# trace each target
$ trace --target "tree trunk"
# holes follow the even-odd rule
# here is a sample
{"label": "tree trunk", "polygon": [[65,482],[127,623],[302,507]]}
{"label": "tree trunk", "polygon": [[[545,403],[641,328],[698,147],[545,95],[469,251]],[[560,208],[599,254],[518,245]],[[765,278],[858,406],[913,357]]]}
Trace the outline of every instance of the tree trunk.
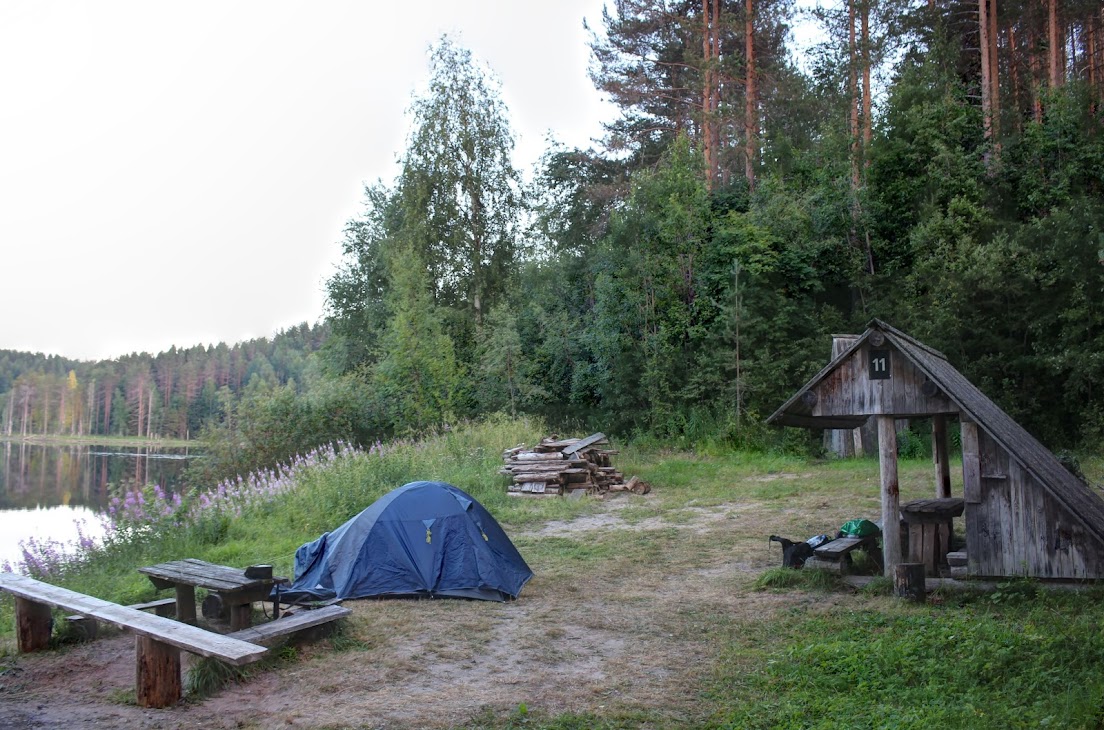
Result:
{"label": "tree trunk", "polygon": [[68,420],[66,417],[66,400],[67,388],[63,385],[60,392],[58,415],[58,435],[62,434],[67,426]]}
{"label": "tree trunk", "polygon": [[1041,123],[1042,119],[1041,85],[1041,66],[1038,54],[1038,40],[1033,33],[1029,37],[1029,63],[1031,82],[1030,92],[1031,94],[1032,116],[1035,123]]}
{"label": "tree trunk", "polygon": [[745,173],[748,183],[749,189],[754,190],[756,181],[755,166],[757,155],[758,119],[756,99],[756,74],[754,48],[754,0],[746,0],[745,35],[746,73],[745,102],[745,142],[746,146],[745,161]]}
{"label": "tree trunk", "polygon": [[[998,53],[998,34],[997,10],[998,0],[990,0],[989,19],[989,59],[990,67],[989,78],[991,86],[990,95],[990,103],[993,139],[998,141],[1000,134],[1000,95]],[[995,146],[999,151],[999,142]]]}
{"label": "tree trunk", "polygon": [[980,68],[981,76],[981,103],[982,107],[984,136],[987,142],[993,139],[993,123],[990,74],[991,74],[989,33],[988,0],[978,0],[979,16],[979,45],[981,56]]}
{"label": "tree trunk", "polygon": [[869,166],[869,160],[867,156],[872,140],[872,101],[871,78],[871,59],[869,29],[869,0],[863,0],[861,16],[861,31],[862,35],[861,56],[863,79],[862,115],[863,119],[863,143],[862,147],[863,167]]}
{"label": "tree trunk", "polygon": [[1057,89],[1061,84],[1061,74],[1059,62],[1059,52],[1062,46],[1059,36],[1058,25],[1058,15],[1057,8],[1058,0],[1048,0],[1048,31],[1049,37],[1048,41],[1049,61],[1049,80],[1051,89]]}
{"label": "tree trunk", "polygon": [[[849,0],[848,4],[849,22],[849,59],[850,129],[851,177],[851,188],[853,193],[857,192],[860,185],[859,145],[859,105],[857,64],[858,66],[856,35],[855,0]],[[853,209],[853,215],[857,216],[857,210]]]}
{"label": "tree trunk", "polygon": [[1020,77],[1018,67],[1019,56],[1016,39],[1015,24],[1010,23],[1007,27],[1009,40],[1009,67],[1011,76],[1012,98],[1014,113],[1012,117],[1014,127],[1017,132],[1021,129],[1022,98],[1020,86]]}
{"label": "tree trunk", "polygon": [[713,88],[714,84],[713,29],[711,19],[711,0],[702,0],[702,32],[703,66],[702,109],[701,141],[705,166],[705,180],[707,190],[712,190],[717,168],[716,153],[713,136],[714,116],[713,103],[714,97]]}

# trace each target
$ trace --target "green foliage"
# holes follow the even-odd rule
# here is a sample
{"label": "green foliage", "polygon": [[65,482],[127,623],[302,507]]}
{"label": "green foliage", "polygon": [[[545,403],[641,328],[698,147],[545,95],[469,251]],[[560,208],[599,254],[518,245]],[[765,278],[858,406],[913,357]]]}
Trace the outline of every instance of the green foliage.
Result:
{"label": "green foliage", "polygon": [[390,293],[393,315],[382,337],[383,358],[376,365],[372,375],[372,383],[387,423],[392,432],[417,432],[451,419],[460,377],[451,339],[444,332],[438,311],[431,297],[423,266],[417,251],[408,248],[395,251],[389,263],[392,286]]}
{"label": "green foliage", "polygon": [[248,387],[240,401],[227,400],[221,423],[207,425],[200,435],[206,455],[188,468],[187,479],[194,485],[211,485],[224,479],[275,466],[321,445],[343,441],[356,444],[369,444],[376,438],[384,424],[379,417],[374,396],[364,382],[356,376],[342,376],[320,380],[302,393],[292,385],[272,387],[257,379]]}

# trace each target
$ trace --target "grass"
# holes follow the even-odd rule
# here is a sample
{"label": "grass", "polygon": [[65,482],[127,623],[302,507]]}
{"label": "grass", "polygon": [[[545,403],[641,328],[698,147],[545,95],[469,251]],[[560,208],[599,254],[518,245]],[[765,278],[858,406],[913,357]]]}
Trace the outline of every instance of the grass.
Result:
{"label": "grass", "polygon": [[[816,461],[772,454],[661,452],[619,445],[618,468],[654,485],[649,498],[623,496],[609,500],[530,500],[506,497],[505,478],[496,476],[502,447],[541,438],[541,425],[523,420],[492,420],[373,454],[344,459],[302,475],[295,490],[241,514],[114,545],[53,582],[122,603],[151,599],[155,592],[136,566],[188,556],[229,564],[274,563],[279,573],[289,574],[295,548],[360,511],[395,486],[418,478],[447,480],[471,493],[498,518],[538,575],[516,606],[441,601],[373,602],[328,642],[312,646],[307,657],[284,656],[269,671],[291,671],[291,663],[311,663],[302,676],[325,674],[345,655],[358,669],[353,677],[327,677],[315,691],[351,697],[380,685],[400,693],[430,666],[459,672],[480,671],[480,657],[496,655],[504,641],[559,689],[592,675],[603,678],[557,705],[519,685],[509,703],[480,708],[462,726],[474,728],[661,728],[1100,727],[1104,692],[1104,593],[1039,593],[1029,581],[1008,582],[994,593],[935,593],[927,605],[917,606],[894,599],[884,578],[857,592],[826,573],[780,569],[781,551],[765,539],[772,533],[800,539],[837,529],[844,521],[881,513],[876,460]],[[901,460],[901,501],[932,494],[931,462]],[[196,699],[242,677],[196,663],[190,688]],[[11,600],[0,601],[0,670],[12,652]],[[1082,459],[1089,480],[1102,481],[1104,461]],[[370,667],[376,674],[369,684],[357,685],[355,677]],[[544,530],[551,522],[583,525],[591,528]],[[517,621],[527,606],[535,606],[539,620]]]}
{"label": "grass", "polygon": [[[1038,596],[1012,605],[996,605],[980,594],[938,606],[912,607],[891,599],[875,599],[856,609],[844,612],[795,609],[781,621],[771,621],[732,639],[711,681],[712,695],[722,708],[709,723],[719,727],[760,728],[893,728],[928,727],[977,728],[1098,727],[1104,718],[1100,697],[1104,694],[1104,638],[1092,627],[1099,620],[1098,597],[1083,595]],[[737,704],[727,700],[734,694],[743,700]]]}

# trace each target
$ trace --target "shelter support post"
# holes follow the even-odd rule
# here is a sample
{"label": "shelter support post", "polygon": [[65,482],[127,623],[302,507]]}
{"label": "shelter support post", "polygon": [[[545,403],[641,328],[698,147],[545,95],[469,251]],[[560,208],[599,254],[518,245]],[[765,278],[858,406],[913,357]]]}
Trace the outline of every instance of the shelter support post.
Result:
{"label": "shelter support post", "polygon": [[980,555],[982,547],[975,543],[981,533],[978,505],[982,502],[981,485],[980,447],[978,426],[976,422],[964,418],[960,420],[963,475],[963,489],[965,506],[966,540],[968,574],[979,575],[981,571]]}
{"label": "shelter support post", "polygon": [[949,464],[947,430],[946,415],[934,415],[932,419],[932,439],[935,470],[935,492],[936,498],[951,498],[950,468]]}
{"label": "shelter support post", "polygon": [[902,562],[902,553],[900,531],[900,506],[895,419],[892,415],[881,415],[877,417],[879,439],[879,452],[881,487],[883,550],[884,558],[884,576],[892,578],[895,574],[895,566]]}

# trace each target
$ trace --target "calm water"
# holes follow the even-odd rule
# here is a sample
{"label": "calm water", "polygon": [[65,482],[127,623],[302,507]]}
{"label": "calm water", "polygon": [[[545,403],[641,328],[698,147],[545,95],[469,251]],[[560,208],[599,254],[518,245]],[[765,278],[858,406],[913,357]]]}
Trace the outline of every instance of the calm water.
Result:
{"label": "calm water", "polygon": [[122,488],[138,484],[155,483],[171,491],[179,485],[188,460],[196,455],[196,450],[85,445],[48,445],[17,442],[0,442],[0,562],[20,559],[19,542],[30,537],[55,540],[67,543],[77,540],[77,521],[83,522],[84,535],[96,537],[101,534],[100,515],[105,514],[110,498]]}

